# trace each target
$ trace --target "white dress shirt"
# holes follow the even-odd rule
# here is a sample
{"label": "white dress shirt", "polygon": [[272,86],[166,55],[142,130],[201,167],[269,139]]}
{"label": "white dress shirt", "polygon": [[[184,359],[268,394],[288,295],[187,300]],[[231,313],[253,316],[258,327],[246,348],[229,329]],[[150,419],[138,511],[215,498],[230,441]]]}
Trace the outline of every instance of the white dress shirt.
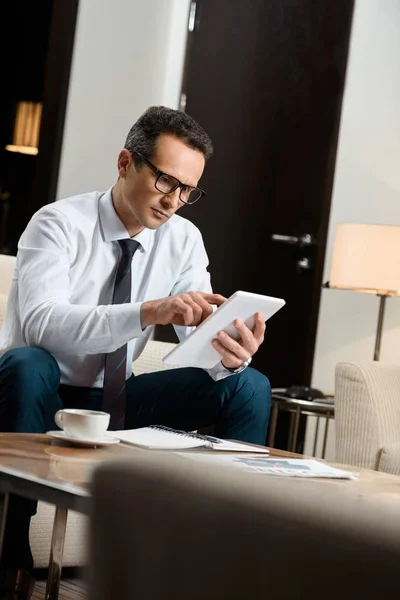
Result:
{"label": "white dress shirt", "polygon": [[[152,326],[142,330],[140,315],[141,303],[189,291],[211,292],[210,276],[207,270],[208,260],[200,231],[189,221],[176,215],[156,230],[145,229],[133,238],[140,243],[132,261],[132,286],[130,303],[113,305],[112,300],[116,273],[121,254],[117,240],[130,237],[115,211],[110,190],[105,193],[93,192],[65,199],[43,207],[33,216],[19,242],[17,260],[9,297],[6,317],[0,333],[0,354],[12,348],[24,346],[40,346],[51,352],[60,366],[62,383],[75,386],[103,387],[105,355],[127,343],[127,378],[132,374],[132,362],[140,355],[152,332]],[[216,381],[232,374],[220,364],[208,372]],[[175,327],[180,340],[186,338],[193,328]]]}

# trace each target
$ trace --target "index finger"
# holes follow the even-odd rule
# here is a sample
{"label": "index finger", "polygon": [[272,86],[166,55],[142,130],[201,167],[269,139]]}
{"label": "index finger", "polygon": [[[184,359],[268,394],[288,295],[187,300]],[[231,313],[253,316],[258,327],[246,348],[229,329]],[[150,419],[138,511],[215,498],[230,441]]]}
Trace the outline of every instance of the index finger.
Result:
{"label": "index finger", "polygon": [[214,304],[218,306],[222,305],[227,299],[223,296],[219,294],[215,294],[203,293],[203,298],[210,304]]}

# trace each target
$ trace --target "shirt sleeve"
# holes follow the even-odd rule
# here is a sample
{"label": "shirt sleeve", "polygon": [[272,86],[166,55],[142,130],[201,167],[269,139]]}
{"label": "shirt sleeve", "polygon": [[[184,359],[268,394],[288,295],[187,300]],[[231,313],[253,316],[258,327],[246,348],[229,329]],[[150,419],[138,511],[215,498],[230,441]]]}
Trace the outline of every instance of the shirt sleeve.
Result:
{"label": "shirt sleeve", "polygon": [[[210,275],[207,269],[209,264],[208,258],[200,231],[195,227],[194,244],[192,250],[186,262],[179,278],[172,290],[171,295],[176,295],[191,291],[201,291],[207,293],[212,293],[212,288],[210,279]],[[224,367],[221,362],[211,369],[206,369],[207,373],[216,381],[220,380],[233,375],[233,374]],[[194,327],[174,326],[175,330],[180,341],[186,339],[194,329]]]}
{"label": "shirt sleeve", "polygon": [[68,219],[54,207],[46,207],[33,217],[19,242],[17,262],[19,307],[23,340],[29,346],[40,346],[54,353],[67,353],[93,354],[113,352],[133,338],[143,335],[140,319],[140,303],[95,306],[71,304],[69,284],[70,254],[72,243],[72,230]]}

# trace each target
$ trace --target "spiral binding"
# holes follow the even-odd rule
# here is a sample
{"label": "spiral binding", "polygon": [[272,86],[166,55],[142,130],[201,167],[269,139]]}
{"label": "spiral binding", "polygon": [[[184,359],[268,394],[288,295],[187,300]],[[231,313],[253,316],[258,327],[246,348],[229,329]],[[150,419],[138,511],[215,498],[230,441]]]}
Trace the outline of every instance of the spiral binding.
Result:
{"label": "spiral binding", "polygon": [[170,433],[189,438],[193,439],[202,440],[208,442],[216,443],[220,443],[219,439],[212,436],[205,435],[197,433],[191,432],[187,432],[183,430],[180,430],[160,425],[150,425],[149,428]]}

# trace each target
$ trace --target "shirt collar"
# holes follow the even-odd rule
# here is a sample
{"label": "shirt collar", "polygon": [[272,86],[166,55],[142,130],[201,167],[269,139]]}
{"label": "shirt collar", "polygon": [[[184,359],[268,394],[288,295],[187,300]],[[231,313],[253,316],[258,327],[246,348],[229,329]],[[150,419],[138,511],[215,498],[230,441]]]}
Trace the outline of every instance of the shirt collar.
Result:
{"label": "shirt collar", "polygon": [[[109,242],[130,238],[129,234],[116,212],[112,201],[111,188],[101,196],[99,203],[99,213],[103,237],[104,241]],[[140,244],[145,252],[149,245],[151,233],[151,230],[145,228],[142,231],[132,238],[140,243]]]}

